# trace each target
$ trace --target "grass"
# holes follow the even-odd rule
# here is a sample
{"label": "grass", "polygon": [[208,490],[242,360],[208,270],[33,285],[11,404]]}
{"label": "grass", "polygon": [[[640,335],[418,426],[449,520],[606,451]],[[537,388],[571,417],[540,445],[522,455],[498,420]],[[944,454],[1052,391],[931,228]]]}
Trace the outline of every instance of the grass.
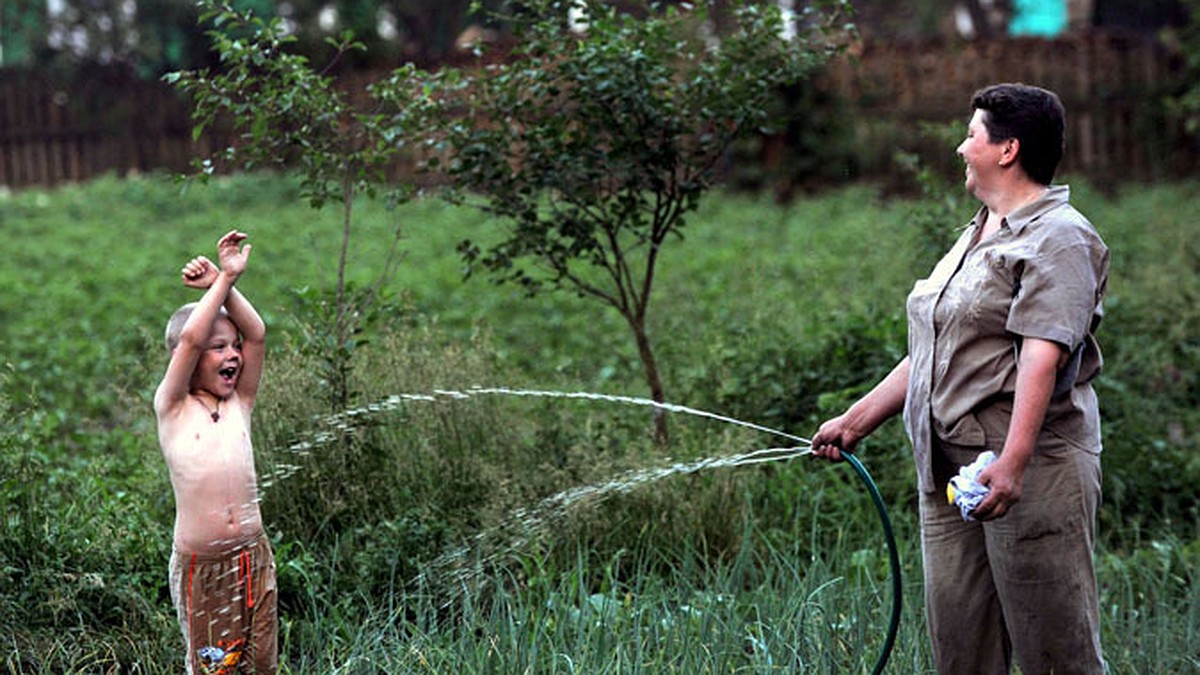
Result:
{"label": "grass", "polygon": [[[780,439],[677,414],[669,457],[648,441],[647,410],[609,404],[501,397],[403,405],[358,417],[355,430],[300,453],[295,443],[329,429],[317,357],[301,348],[314,304],[333,284],[337,245],[336,213],[309,211],[289,181],[261,175],[218,180],[182,192],[159,176],[0,195],[0,226],[10,264],[0,267],[0,424],[0,501],[7,526],[0,536],[0,649],[7,671],[20,673],[175,672],[178,662],[177,631],[164,582],[173,504],[156,443],[148,399],[162,367],[161,326],[172,309],[193,296],[178,284],[178,268],[232,226],[250,231],[255,249],[242,287],[270,324],[272,352],[254,431],[267,520],[279,559],[284,672],[672,673],[859,672],[870,669],[887,625],[887,560],[872,506],[848,468],[800,461],[672,475],[566,506],[541,500],[637,470],[779,444]],[[663,257],[651,322],[671,401],[805,435],[889,368],[904,350],[903,299],[921,268],[911,203],[884,199],[868,186],[852,186],[781,207],[744,195],[713,195]],[[1114,250],[1107,313],[1100,335],[1108,363],[1099,388],[1107,432],[1099,559],[1105,649],[1114,673],[1186,672],[1200,668],[1196,479],[1200,477],[1196,388],[1200,284],[1187,214],[1200,206],[1200,185],[1187,181],[1102,194],[1078,185],[1074,197]],[[397,394],[492,385],[644,395],[636,355],[618,318],[581,298],[551,295],[530,298],[475,277],[465,282],[453,246],[468,233],[487,236],[490,226],[479,214],[426,200],[391,210],[364,204],[354,237],[352,282],[371,284],[397,231],[404,260],[385,286],[386,311],[355,355],[353,389],[362,406]],[[930,672],[923,620],[911,465],[902,431],[894,422],[872,437],[860,454],[887,499],[904,557],[905,610],[890,672]],[[437,556],[466,542],[469,553],[438,568]]]}
{"label": "grass", "polygon": [[[477,606],[470,597],[461,599],[454,628],[447,631],[419,614],[415,621],[398,621],[399,614],[378,619],[379,631],[367,631],[368,636],[386,635],[385,644],[348,641],[342,664],[355,660],[387,664],[387,672],[711,673],[814,672],[854,672],[871,666],[882,642],[875,623],[883,624],[877,594],[848,592],[855,582],[840,577],[822,562],[812,566],[810,574],[799,574],[784,552],[767,549],[760,554],[748,554],[720,569],[704,568],[700,562],[684,559],[675,582],[664,583],[657,575],[636,568],[656,563],[640,559],[610,561],[610,568],[632,566],[632,584],[610,577],[599,591],[591,591],[586,580],[592,573],[582,553],[577,564],[567,569],[546,569],[535,559],[524,559],[525,567],[497,572],[500,591]],[[411,626],[412,634],[394,634],[395,626]],[[423,606],[418,596],[409,605]],[[922,640],[904,642],[919,646]]]}

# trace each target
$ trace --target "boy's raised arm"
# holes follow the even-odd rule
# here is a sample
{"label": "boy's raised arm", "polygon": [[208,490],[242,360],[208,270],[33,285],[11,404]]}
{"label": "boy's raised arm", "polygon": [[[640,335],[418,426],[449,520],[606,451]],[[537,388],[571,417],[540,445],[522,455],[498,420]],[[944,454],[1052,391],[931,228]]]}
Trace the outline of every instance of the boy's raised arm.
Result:
{"label": "boy's raised arm", "polygon": [[[246,408],[253,408],[261,378],[265,354],[265,324],[251,303],[235,288],[231,286],[224,305],[230,319],[241,334],[242,344],[242,368],[237,381],[236,390]],[[244,272],[252,245],[239,246],[248,236],[235,230],[225,235],[218,243],[218,252],[222,274],[233,273],[235,280]]]}
{"label": "boy's raised arm", "polygon": [[247,407],[253,407],[261,379],[265,357],[265,341],[266,331],[265,324],[249,300],[235,288],[231,288],[224,306],[230,319],[238,329],[242,337],[242,368],[236,386],[237,393]]}
{"label": "boy's raised arm", "polygon": [[238,247],[248,236],[235,230],[223,236],[218,243],[218,255],[222,265],[220,270],[202,255],[188,262],[182,271],[184,285],[206,290],[182,328],[178,345],[173,352],[165,375],[156,392],[154,405],[160,414],[175,407],[188,396],[194,370],[222,306],[243,337],[242,352],[242,369],[237,386],[238,396],[244,396],[246,405],[252,406],[261,377],[265,347],[265,326],[254,307],[233,287],[246,265],[251,246]]}
{"label": "boy's raised arm", "polygon": [[182,327],[178,344],[172,352],[169,364],[155,395],[155,407],[160,415],[174,408],[187,398],[193,374],[214,323],[236,278],[217,273]]}

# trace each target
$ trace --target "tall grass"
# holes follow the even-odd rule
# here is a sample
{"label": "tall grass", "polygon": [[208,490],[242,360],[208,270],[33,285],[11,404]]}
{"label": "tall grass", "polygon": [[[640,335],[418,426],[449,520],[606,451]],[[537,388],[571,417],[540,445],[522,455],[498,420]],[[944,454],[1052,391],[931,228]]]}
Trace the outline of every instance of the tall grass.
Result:
{"label": "tall grass", "polygon": [[[179,640],[164,582],[172,513],[170,489],[153,434],[149,396],[165,362],[160,326],[173,308],[192,297],[177,281],[178,267],[232,225],[250,231],[255,248],[242,288],[269,321],[272,349],[254,427],[264,511],[278,559],[285,672],[507,672],[594,673],[859,672],[870,668],[886,629],[888,564],[871,503],[848,467],[800,461],[684,473],[567,500],[572,488],[603,485],[634,470],[741,453],[785,440],[699,418],[673,415],[674,443],[664,451],[650,441],[649,409],[601,403],[508,397],[439,398],[369,409],[392,396],[493,385],[642,395],[637,358],[617,317],[578,297],[533,297],[475,279],[464,283],[452,249],[464,230],[495,227],[477,215],[427,199],[396,211],[367,207],[356,231],[352,283],[369,285],[384,263],[384,243],[400,228],[404,261],[385,287],[383,311],[354,353],[352,388],[356,412],[330,409],[313,340],[314,304],[333,284],[336,224],[299,203],[293,183],[270,176],[243,176],[184,192],[160,179],[107,180],[58,190],[0,195],[0,227],[12,265],[0,267],[0,354],[0,498],[7,527],[0,534],[0,620],[5,668],[17,673],[176,672]],[[707,202],[665,256],[652,318],[670,400],[804,435],[885,373],[904,351],[903,298],[916,275],[920,233],[906,221],[912,205],[887,201],[863,185],[780,207],[746,196],[720,195]],[[1099,563],[1106,650],[1114,673],[1186,672],[1197,668],[1196,495],[1197,459],[1198,253],[1184,217],[1200,204],[1200,188],[1189,182],[1104,195],[1079,185],[1074,198],[1114,249],[1108,311],[1100,336],[1108,362],[1100,386],[1107,443]],[[892,512],[905,566],[905,611],[892,671],[927,672],[911,462],[898,422],[873,435],[861,452]]]}
{"label": "tall grass", "polygon": [[[468,591],[455,596],[452,607],[442,606],[442,593],[398,592],[388,596],[388,604],[376,603],[356,630],[346,631],[351,622],[326,619],[305,624],[303,636],[292,634],[290,639],[329,647],[300,655],[288,663],[293,672],[412,672],[681,673],[860,672],[871,668],[878,656],[887,626],[887,590],[866,556],[844,544],[812,559],[764,543],[748,521],[744,526],[741,553],[723,565],[713,565],[701,551],[685,549],[673,555],[656,546],[643,545],[596,561],[591,550],[579,549],[559,563],[534,551],[513,557],[484,577],[486,592]],[[910,605],[893,659],[899,672],[922,672],[928,659],[918,610]],[[667,578],[656,571],[667,564],[676,571]]]}

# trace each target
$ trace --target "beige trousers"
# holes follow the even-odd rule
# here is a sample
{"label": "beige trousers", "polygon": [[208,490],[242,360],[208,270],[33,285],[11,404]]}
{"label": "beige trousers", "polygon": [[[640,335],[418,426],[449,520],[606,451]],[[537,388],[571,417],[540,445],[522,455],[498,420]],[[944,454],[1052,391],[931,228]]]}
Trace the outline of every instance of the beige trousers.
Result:
{"label": "beige trousers", "polygon": [[1101,495],[1100,455],[1045,433],[1024,474],[1021,500],[1001,519],[984,523],[963,521],[958,506],[946,503],[945,486],[949,478],[984,450],[1000,451],[1007,426],[1006,418],[991,421],[987,448],[969,448],[944,444],[934,450],[934,475],[939,491],[921,494],[920,506],[927,620],[938,673],[958,675],[1009,674],[1014,657],[1024,675],[1105,673],[1100,644],[1098,593],[1093,561],[1096,514]]}

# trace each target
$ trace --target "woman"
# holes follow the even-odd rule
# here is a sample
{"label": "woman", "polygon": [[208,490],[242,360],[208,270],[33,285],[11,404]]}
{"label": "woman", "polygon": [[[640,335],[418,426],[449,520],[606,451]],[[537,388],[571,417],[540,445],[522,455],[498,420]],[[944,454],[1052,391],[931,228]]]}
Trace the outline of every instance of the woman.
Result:
{"label": "woman", "polygon": [[[1087,220],[1069,204],[1069,187],[1049,185],[1063,153],[1065,115],[1058,96],[1041,88],[1003,83],[975,92],[967,136],[957,149],[965,164],[965,187],[983,204],[955,245],[926,279],[917,282],[908,298],[909,354],[876,387],[841,415],[822,424],[812,441],[815,456],[836,461],[886,420],[902,412],[913,445],[920,497],[926,612],[936,665],[940,673],[1009,673],[1014,656],[1023,673],[1102,673],[1098,599],[1093,563],[1095,520],[1100,497],[1100,435],[1098,405],[1091,383],[1102,363],[1093,333],[1099,321],[1108,270],[1108,249]],[[996,458],[977,478],[990,491],[966,520],[944,495],[948,480],[985,450],[995,452]]]}

